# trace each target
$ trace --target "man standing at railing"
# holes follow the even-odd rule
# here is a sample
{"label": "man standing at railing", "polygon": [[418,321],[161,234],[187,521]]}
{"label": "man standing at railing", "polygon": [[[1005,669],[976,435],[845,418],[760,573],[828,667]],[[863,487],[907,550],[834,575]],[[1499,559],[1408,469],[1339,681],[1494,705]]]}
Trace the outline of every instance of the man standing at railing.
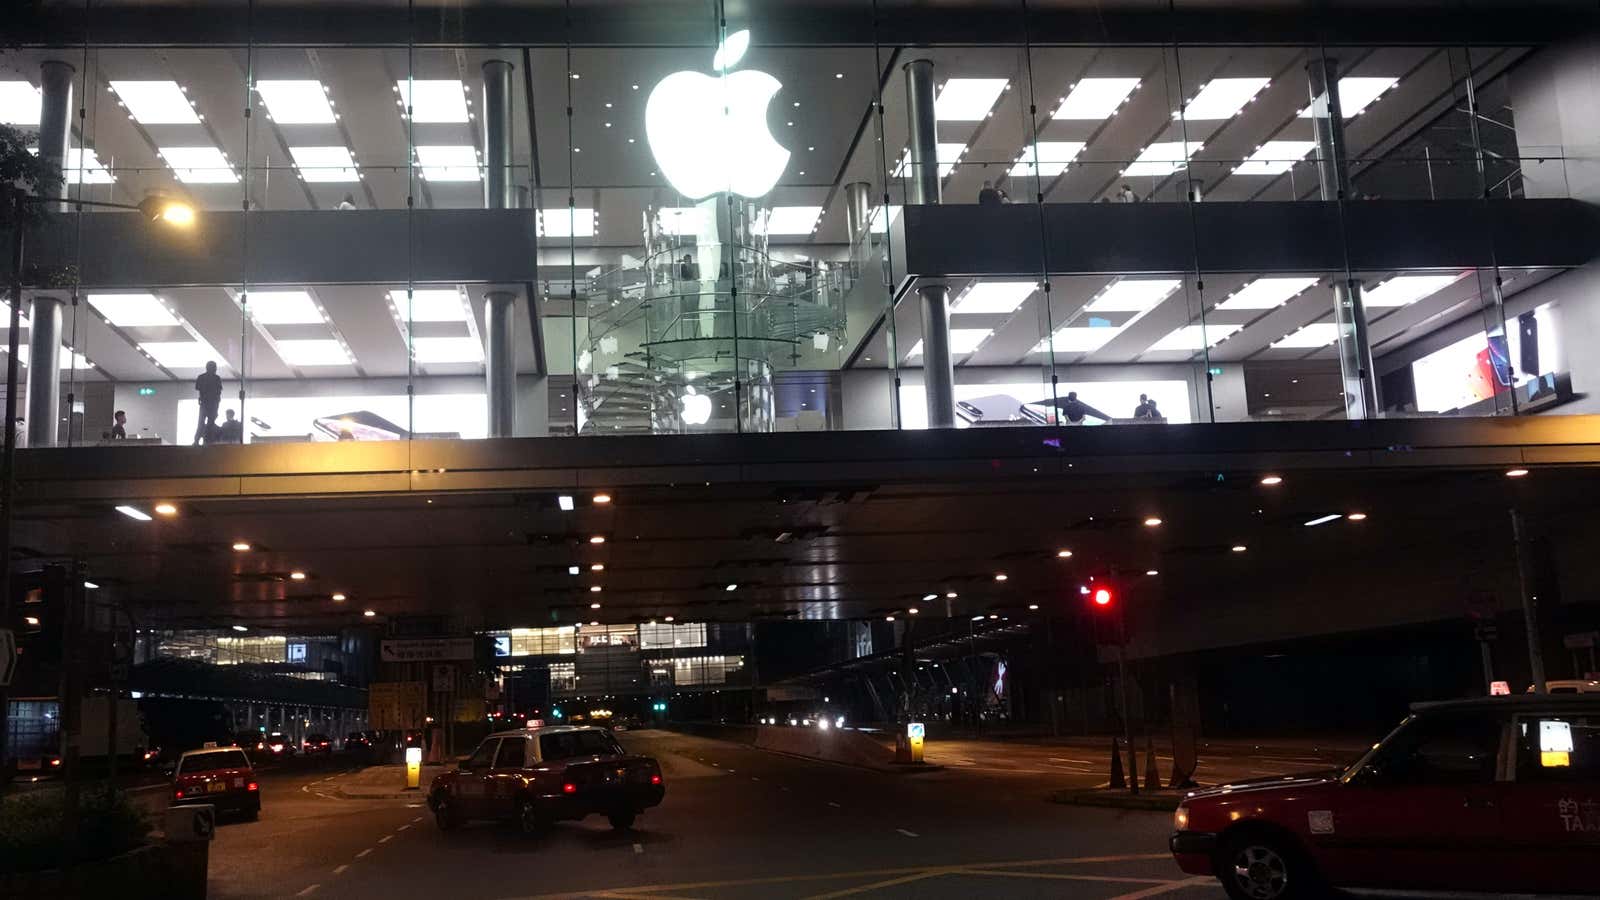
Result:
{"label": "man standing at railing", "polygon": [[194,385],[199,397],[199,418],[193,443],[198,446],[204,438],[208,443],[216,425],[222,391],[222,381],[217,374],[217,365],[215,361],[207,361],[204,372],[197,377]]}

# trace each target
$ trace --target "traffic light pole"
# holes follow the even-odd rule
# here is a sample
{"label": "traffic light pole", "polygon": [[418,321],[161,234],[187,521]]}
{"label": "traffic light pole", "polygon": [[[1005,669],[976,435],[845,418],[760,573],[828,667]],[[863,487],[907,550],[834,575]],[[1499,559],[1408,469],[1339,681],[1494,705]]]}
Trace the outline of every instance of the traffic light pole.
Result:
{"label": "traffic light pole", "polygon": [[1137,755],[1131,740],[1131,714],[1129,698],[1126,657],[1126,631],[1123,611],[1120,603],[1117,607],[1117,631],[1118,675],[1123,736],[1129,759],[1127,770],[1129,774],[1128,782],[1130,794],[1137,795],[1139,791],[1139,771],[1137,765]]}

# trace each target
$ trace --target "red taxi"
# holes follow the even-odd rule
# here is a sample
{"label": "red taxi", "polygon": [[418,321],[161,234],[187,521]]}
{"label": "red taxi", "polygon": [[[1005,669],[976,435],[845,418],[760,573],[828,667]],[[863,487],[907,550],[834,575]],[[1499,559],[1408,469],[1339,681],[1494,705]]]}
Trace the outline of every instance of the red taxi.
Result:
{"label": "red taxi", "polygon": [[1414,705],[1412,716],[1347,769],[1322,775],[1259,779],[1190,793],[1177,810],[1170,847],[1181,869],[1191,874],[1216,875],[1231,898],[1278,900],[1318,895],[1327,887],[1534,893],[1592,892],[1597,884],[1596,860],[1600,860],[1600,695],[1498,697]]}
{"label": "red taxi", "polygon": [[252,766],[244,751],[236,747],[209,747],[183,753],[174,767],[172,805],[207,804],[215,806],[218,812],[238,812],[252,819],[258,818],[260,808],[260,790]]}
{"label": "red taxi", "polygon": [[547,726],[490,734],[458,768],[435,777],[428,790],[428,802],[440,830],[450,830],[471,819],[513,820],[524,832],[535,833],[555,821],[581,819],[591,814],[604,814],[614,829],[630,829],[639,812],[661,804],[666,786],[656,759],[627,753],[605,729],[593,727]]}

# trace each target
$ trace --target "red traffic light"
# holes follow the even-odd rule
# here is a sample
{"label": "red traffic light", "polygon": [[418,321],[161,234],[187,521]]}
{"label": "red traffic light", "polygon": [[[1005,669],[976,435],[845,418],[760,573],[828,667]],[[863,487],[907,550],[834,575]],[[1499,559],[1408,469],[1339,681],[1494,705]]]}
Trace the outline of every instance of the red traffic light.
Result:
{"label": "red traffic light", "polygon": [[1114,598],[1111,590],[1105,587],[1101,587],[1094,590],[1092,597],[1094,602],[1097,606],[1104,607],[1109,606]]}

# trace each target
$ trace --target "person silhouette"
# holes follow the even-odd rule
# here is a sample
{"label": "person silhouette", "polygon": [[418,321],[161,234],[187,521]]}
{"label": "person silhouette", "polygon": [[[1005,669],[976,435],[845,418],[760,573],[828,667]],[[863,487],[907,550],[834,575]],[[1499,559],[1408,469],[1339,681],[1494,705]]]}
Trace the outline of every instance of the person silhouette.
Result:
{"label": "person silhouette", "polygon": [[198,446],[204,439],[208,439],[216,425],[222,390],[222,381],[217,372],[217,365],[215,361],[207,361],[204,372],[196,378],[194,386],[199,396],[200,415],[193,443]]}

